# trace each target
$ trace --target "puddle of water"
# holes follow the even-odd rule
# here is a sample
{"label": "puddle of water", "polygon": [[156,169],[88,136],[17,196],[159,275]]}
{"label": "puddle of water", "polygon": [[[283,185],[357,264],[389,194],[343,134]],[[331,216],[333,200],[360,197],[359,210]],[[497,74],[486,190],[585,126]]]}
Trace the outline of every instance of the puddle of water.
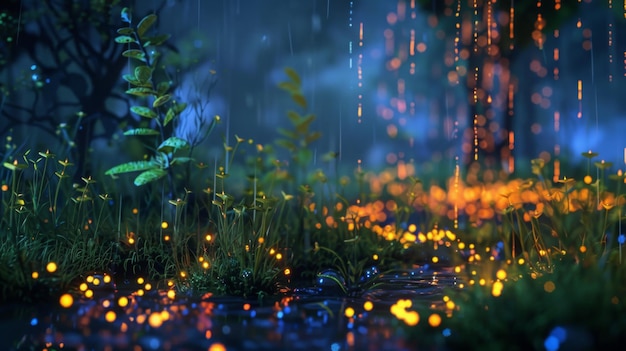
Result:
{"label": "puddle of water", "polygon": [[[8,342],[9,350],[179,350],[334,350],[412,350],[418,347],[408,343],[400,327],[401,322],[390,313],[390,306],[400,299],[410,299],[430,304],[441,300],[444,287],[456,286],[456,277],[448,270],[435,271],[422,268],[378,276],[377,286],[355,297],[348,298],[327,295],[324,289],[316,286],[297,290],[291,295],[263,302],[232,298],[175,296],[172,300],[165,291],[150,291],[142,296],[117,290],[99,290],[92,299],[77,299],[70,308],[65,309],[54,303],[46,305],[15,305],[2,307],[0,322],[3,343]],[[354,310],[354,316],[346,316],[346,309]]]}

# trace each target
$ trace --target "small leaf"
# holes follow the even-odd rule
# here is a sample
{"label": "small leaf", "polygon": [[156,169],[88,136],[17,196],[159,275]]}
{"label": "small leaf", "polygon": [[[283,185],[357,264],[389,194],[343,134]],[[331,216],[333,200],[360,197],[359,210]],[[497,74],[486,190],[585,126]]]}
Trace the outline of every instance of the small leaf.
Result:
{"label": "small leaf", "polygon": [[163,123],[165,127],[168,123],[169,123],[175,118],[187,107],[187,103],[183,103],[181,104],[176,104],[170,108],[167,112]]}
{"label": "small leaf", "polygon": [[300,121],[297,124],[295,128],[296,128],[296,132],[300,134],[306,134],[309,129],[310,125],[315,119],[315,115],[311,114],[309,114]]}
{"label": "small leaf", "polygon": [[288,150],[293,151],[297,149],[297,148],[294,143],[288,140],[284,139],[280,139],[275,142],[279,145],[287,149]]}
{"label": "small leaf", "polygon": [[113,175],[138,171],[142,171],[154,168],[155,166],[153,162],[149,161],[134,161],[115,166],[111,168],[104,173],[107,175]]}
{"label": "small leaf", "polygon": [[171,162],[171,164],[180,163],[185,163],[189,162],[194,161],[194,159],[190,157],[174,157]]}
{"label": "small leaf", "polygon": [[135,49],[129,49],[131,50],[127,50],[122,53],[122,56],[127,57],[134,58],[143,62],[146,62],[145,55],[143,51]]}
{"label": "small leaf", "polygon": [[179,149],[184,149],[189,147],[189,143],[185,140],[177,137],[170,137],[162,142],[157,149],[157,151],[165,153],[169,153],[174,152]]}
{"label": "small leaf", "polygon": [[296,93],[292,93],[291,97],[294,102],[295,102],[303,108],[306,108],[307,106],[307,102],[305,98],[302,94]]}
{"label": "small leaf", "polygon": [[132,129],[124,132],[123,134],[127,136],[134,135],[160,135],[160,133],[156,130],[148,128],[135,128],[137,129]]}
{"label": "small leaf", "polygon": [[296,71],[292,68],[290,67],[286,67],[284,70],[285,72],[292,81],[298,86],[302,85],[301,84],[301,80],[299,76]]}
{"label": "small leaf", "polygon": [[294,132],[293,131],[278,127],[277,129],[278,133],[290,139],[294,140],[298,139],[298,135]]}
{"label": "small leaf", "polygon": [[136,88],[131,88],[127,90],[126,91],[127,94],[144,97],[147,96],[153,95],[157,95],[157,92],[149,88],[143,87],[134,87]]}
{"label": "small leaf", "polygon": [[146,16],[139,22],[139,23],[137,27],[137,33],[141,39],[144,35],[156,21],[157,17],[155,14],[150,14]]}
{"label": "small leaf", "polygon": [[305,137],[305,143],[308,145],[321,137],[321,133],[317,131],[309,134],[309,135]]}
{"label": "small leaf", "polygon": [[151,81],[150,80],[152,76],[152,69],[150,69],[150,67],[143,65],[136,67],[134,72],[136,79],[142,83],[147,83],[145,82]]}
{"label": "small leaf", "polygon": [[157,115],[154,111],[147,107],[141,106],[132,106],[130,109],[132,112],[140,116],[148,118],[155,118],[158,116]]}
{"label": "small leaf", "polygon": [[301,117],[300,114],[292,110],[291,110],[287,112],[287,115],[291,122],[295,125],[299,124],[302,119],[302,115]]}
{"label": "small leaf", "polygon": [[129,74],[125,74],[121,77],[125,80],[130,83],[134,85],[141,85],[142,83],[137,80],[134,75]]}
{"label": "small leaf", "polygon": [[153,104],[153,108],[156,108],[166,103],[171,99],[171,95],[170,94],[166,94],[166,95],[161,96],[154,100]]}
{"label": "small leaf", "polygon": [[159,82],[157,86],[157,91],[159,95],[163,95],[164,94],[170,89],[171,85],[169,81],[161,81],[163,82]]}
{"label": "small leaf", "polygon": [[298,93],[300,90],[299,86],[298,86],[292,82],[280,82],[279,84],[278,82],[278,87],[291,93]]}
{"label": "small leaf", "polygon": [[121,17],[122,21],[129,23],[131,23],[132,19],[132,16],[129,8],[125,7],[124,7],[121,12]]}
{"label": "small leaf", "polygon": [[153,182],[163,177],[167,174],[167,171],[163,169],[157,168],[153,169],[152,169],[145,171],[137,176],[134,181],[134,185],[139,186],[144,185],[148,183]]}
{"label": "small leaf", "polygon": [[176,117],[176,115],[173,109],[174,108],[169,108],[164,119],[163,125],[166,126]]}
{"label": "small leaf", "polygon": [[121,28],[117,29],[117,33],[121,35],[130,35],[134,33],[134,29],[130,27],[123,27],[125,28]]}
{"label": "small leaf", "polygon": [[134,43],[136,43],[136,40],[133,38],[127,35],[121,35],[115,38],[115,42],[123,44]]}
{"label": "small leaf", "polygon": [[142,45],[145,47],[152,45],[153,46],[158,46],[162,44],[172,36],[168,34],[162,34],[156,36],[144,38],[146,42]]}

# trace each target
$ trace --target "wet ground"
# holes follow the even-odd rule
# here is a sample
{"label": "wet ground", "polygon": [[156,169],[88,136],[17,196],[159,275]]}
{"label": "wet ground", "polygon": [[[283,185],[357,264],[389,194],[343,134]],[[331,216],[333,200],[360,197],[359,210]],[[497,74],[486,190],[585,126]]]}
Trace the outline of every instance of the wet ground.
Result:
{"label": "wet ground", "polygon": [[415,350],[418,346],[407,342],[399,320],[390,313],[390,307],[400,299],[408,299],[428,305],[442,301],[444,287],[456,286],[456,277],[449,270],[421,267],[413,270],[377,276],[377,287],[360,293],[355,297],[341,297],[328,286],[312,284],[311,288],[298,289],[291,294],[271,301],[244,300],[237,298],[219,298],[208,295],[198,298],[167,294],[167,290],[147,289],[142,296],[136,292],[124,293],[122,287],[97,289],[93,298],[76,298],[70,308],[62,308],[59,304],[3,306],[0,315],[3,350],[131,350],[135,351],[158,350],[230,350]]}

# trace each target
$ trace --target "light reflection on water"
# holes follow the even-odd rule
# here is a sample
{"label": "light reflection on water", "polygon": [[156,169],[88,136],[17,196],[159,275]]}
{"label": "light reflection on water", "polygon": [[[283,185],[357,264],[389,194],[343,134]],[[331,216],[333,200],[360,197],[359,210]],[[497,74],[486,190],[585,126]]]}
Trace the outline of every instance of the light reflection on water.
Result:
{"label": "light reflection on water", "polygon": [[[69,309],[64,309],[57,305],[20,306],[16,305],[3,307],[0,319],[4,343],[12,350],[252,350],[359,350],[364,349],[387,350],[411,350],[417,346],[408,344],[400,328],[401,322],[390,313],[390,306],[400,299],[423,301],[425,306],[439,303],[445,287],[454,287],[457,281],[451,271],[444,269],[438,271],[417,269],[383,275],[378,278],[379,284],[356,298],[330,297],[316,288],[300,290],[293,295],[262,302],[237,298],[219,298],[208,295],[194,298],[179,293],[173,300],[169,298],[166,291],[148,291],[143,296],[121,291],[130,289],[98,290],[93,299],[77,298]],[[355,311],[354,316],[346,318],[345,311],[348,306]],[[372,301],[367,311],[364,307],[366,301]]]}

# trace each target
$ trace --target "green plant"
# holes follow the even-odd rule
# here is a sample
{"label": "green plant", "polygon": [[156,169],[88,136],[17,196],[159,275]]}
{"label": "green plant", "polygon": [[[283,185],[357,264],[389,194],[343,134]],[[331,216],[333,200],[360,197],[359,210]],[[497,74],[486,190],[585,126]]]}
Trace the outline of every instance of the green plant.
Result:
{"label": "green plant", "polygon": [[[160,54],[158,49],[170,36],[166,34],[154,35],[149,34],[158,17],[154,14],[146,15],[136,26],[132,27],[132,16],[128,8],[124,8],[121,13],[122,21],[128,23],[128,27],[118,29],[119,36],[115,38],[115,42],[133,47],[123,52],[122,55],[131,59],[134,64],[133,74],[126,74],[122,77],[131,87],[125,91],[129,95],[146,99],[148,104],[131,106],[130,111],[149,122],[143,127],[126,130],[123,135],[156,138],[155,143],[151,146],[152,154],[149,159],[124,163],[111,168],[105,172],[108,176],[131,172],[142,172],[134,179],[134,184],[138,186],[153,182],[168,175],[169,181],[170,194],[175,193],[174,176],[172,166],[191,161],[190,157],[177,155],[179,151],[188,150],[191,146],[189,141],[173,135],[173,127],[180,115],[186,108],[188,104],[177,102],[171,92],[172,88],[170,80],[166,79],[159,80],[159,63]],[[218,120],[214,118],[209,127],[204,130],[205,136],[211,132]]]}

